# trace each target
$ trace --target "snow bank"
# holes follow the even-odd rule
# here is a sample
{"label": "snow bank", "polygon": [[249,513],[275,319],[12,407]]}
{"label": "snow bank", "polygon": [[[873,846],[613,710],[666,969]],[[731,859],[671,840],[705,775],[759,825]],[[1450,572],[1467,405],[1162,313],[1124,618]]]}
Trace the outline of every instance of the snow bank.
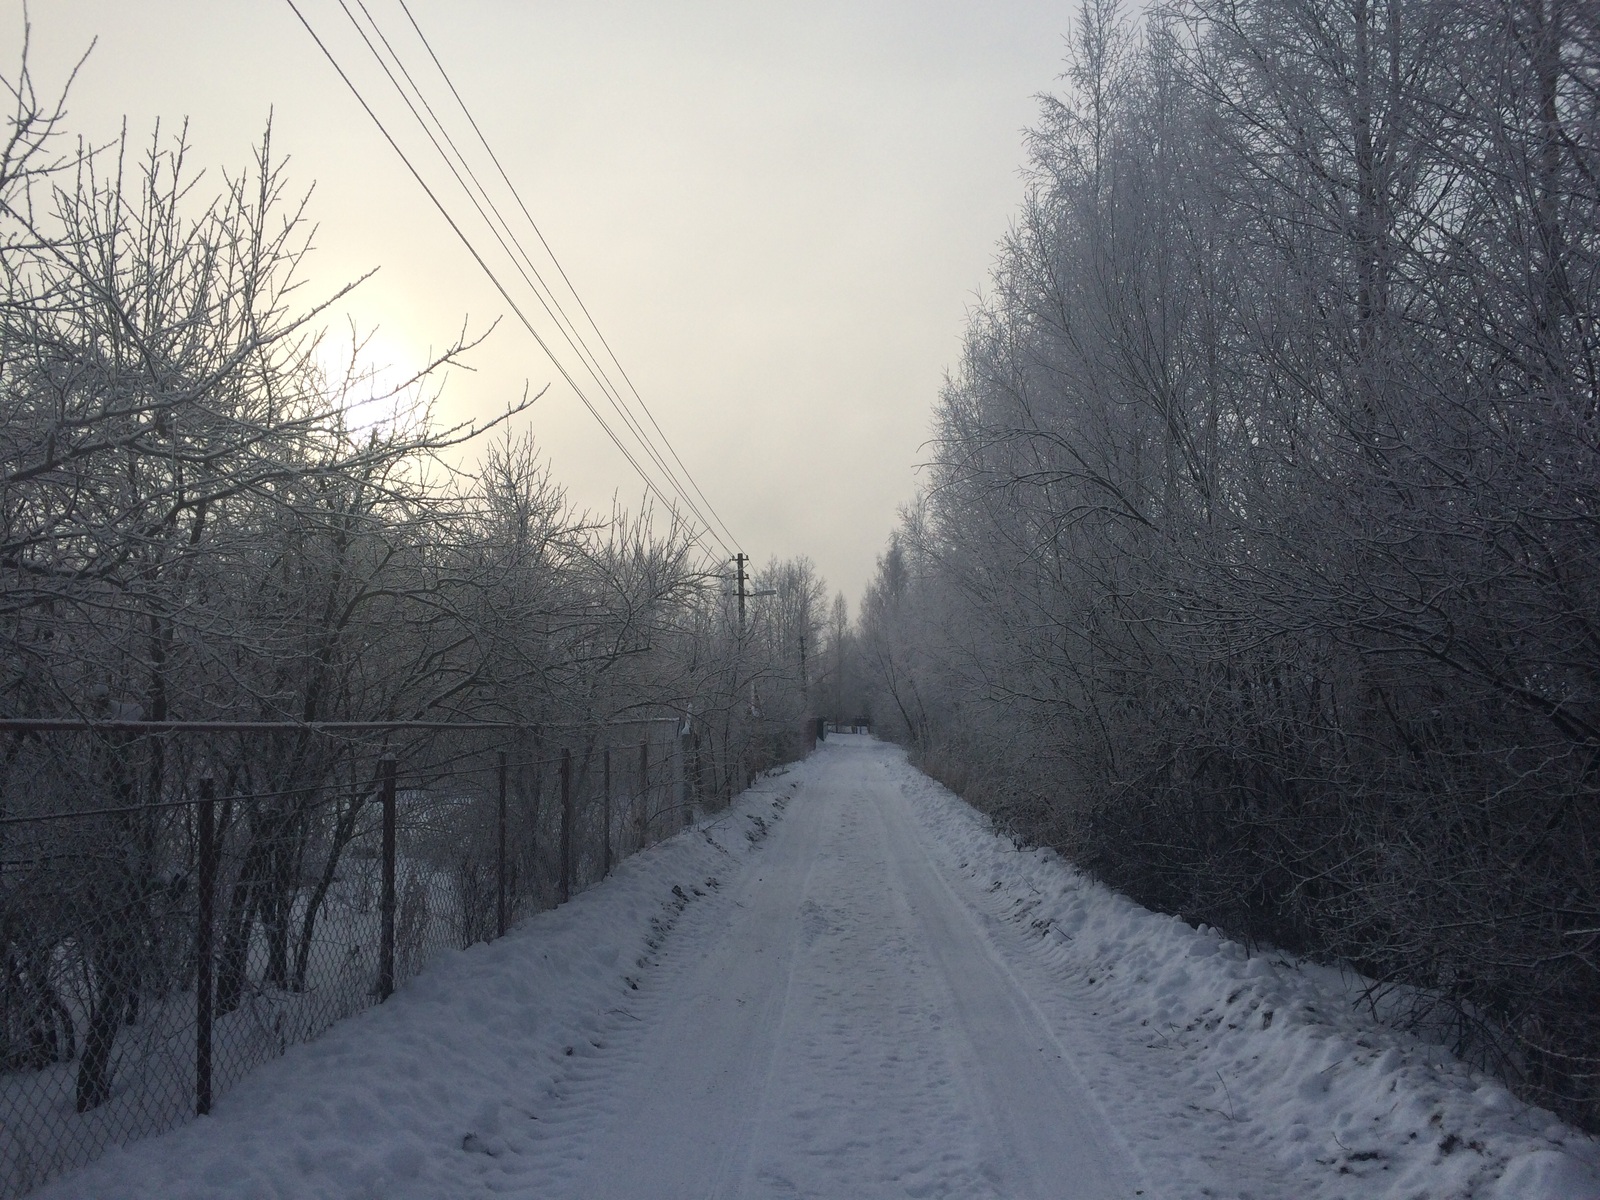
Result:
{"label": "snow bank", "polygon": [[1600,1200],[1600,1143],[1515,1098],[1499,1082],[1466,1066],[1440,1047],[1381,1024],[1354,1002],[1366,981],[1278,953],[1253,954],[1209,928],[1153,912],[1098,884],[1049,850],[1021,850],[991,831],[988,821],[936,782],[921,776],[906,786],[918,814],[953,873],[968,877],[989,912],[1033,940],[1035,958],[1088,992],[1101,1019],[1144,1041],[1175,1081],[1207,1101],[1232,1130],[1296,1174],[1326,1180],[1322,1195],[1417,1200]]}
{"label": "snow bank", "polygon": [[[1180,1181],[1153,1196],[1286,1196],[1309,1200],[1600,1200],[1600,1146],[1419,1038],[1384,1027],[1351,1001],[1361,981],[1278,954],[1253,955],[1213,931],[1148,911],[1100,886],[1048,851],[1019,851],[962,802],[882,749],[862,759],[900,779],[942,874],[977,912],[999,954],[1021,972],[1113,1124],[1158,1180]],[[44,1188],[41,1199],[386,1197],[396,1200],[464,1194],[526,1193],[533,1144],[565,1144],[553,1122],[585,1120],[595,1106],[562,1101],[604,1081],[602,1052],[620,1053],[668,996],[661,981],[727,923],[733,881],[758,864],[765,835],[810,767],[764,779],[719,817],[624,862],[606,883],[525,922],[501,941],[443,955],[393,998],[261,1068],[219,1100],[211,1116],[116,1152]]]}
{"label": "snow bank", "polygon": [[760,843],[790,791],[774,774],[760,781],[721,815],[622,862],[605,883],[524,922],[501,940],[441,955],[388,1002],[337,1024],[325,1035],[258,1069],[217,1102],[212,1113],[166,1135],[124,1147],[34,1193],[41,1200],[143,1198],[169,1200],[289,1197],[437,1198],[458,1180],[462,1150],[493,1157],[503,1151],[502,1129],[519,1119],[514,1096],[543,1096],[560,1087],[579,1059],[594,1055],[648,982],[645,971],[673,924],[688,920]]}

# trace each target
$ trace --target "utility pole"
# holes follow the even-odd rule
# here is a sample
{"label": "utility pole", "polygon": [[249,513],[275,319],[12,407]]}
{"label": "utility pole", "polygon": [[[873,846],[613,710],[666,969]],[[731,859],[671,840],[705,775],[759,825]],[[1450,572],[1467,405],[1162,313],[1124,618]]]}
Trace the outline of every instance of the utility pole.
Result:
{"label": "utility pole", "polygon": [[766,589],[755,591],[748,591],[746,565],[750,556],[740,551],[734,559],[737,569],[737,590],[739,630],[742,636],[746,628],[746,599],[778,595],[776,589]]}
{"label": "utility pole", "polygon": [[741,635],[745,629],[746,619],[745,613],[746,597],[746,581],[745,564],[748,556],[741,551],[734,556],[737,568],[737,597],[739,628]]}

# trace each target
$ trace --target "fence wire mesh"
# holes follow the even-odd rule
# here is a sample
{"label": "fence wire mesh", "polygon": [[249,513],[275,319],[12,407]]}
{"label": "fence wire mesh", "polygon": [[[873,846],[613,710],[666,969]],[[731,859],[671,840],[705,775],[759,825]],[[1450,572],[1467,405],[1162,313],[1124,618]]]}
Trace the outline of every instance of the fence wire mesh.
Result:
{"label": "fence wire mesh", "polygon": [[486,940],[602,878],[612,863],[681,829],[697,805],[717,794],[698,785],[707,773],[693,743],[671,719],[571,730],[437,729],[422,735],[333,734],[306,729],[228,732],[0,731],[0,1197],[14,1197],[118,1144],[173,1127],[209,1106],[252,1068],[384,997],[444,950]]}

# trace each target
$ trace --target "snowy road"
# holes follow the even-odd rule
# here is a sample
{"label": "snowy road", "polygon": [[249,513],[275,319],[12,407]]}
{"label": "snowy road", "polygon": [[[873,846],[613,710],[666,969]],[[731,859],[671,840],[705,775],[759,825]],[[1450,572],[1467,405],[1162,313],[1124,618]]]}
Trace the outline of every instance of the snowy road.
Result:
{"label": "snowy road", "polygon": [[725,925],[696,945],[695,960],[681,965],[652,1005],[660,1015],[616,1053],[597,1057],[580,1081],[571,1112],[540,1114],[559,1129],[542,1148],[548,1195],[594,1198],[812,1196],[1078,1197],[1099,1200],[1144,1195],[1141,1173],[1033,1001],[929,856],[887,756],[864,747],[828,756],[779,822],[759,866],[739,882]]}
{"label": "snowy road", "polygon": [[210,1115],[47,1183],[37,1200],[408,1200],[920,1197],[1199,1200],[1600,1200],[1600,1145],[1525,1104],[1439,1046],[1379,1025],[1356,999],[1362,980],[1271,952],[1255,954],[1211,930],[1148,911],[1093,882],[1048,851],[1019,849],[885,744],[840,737],[802,763],[763,778],[721,814],[622,863],[605,883],[524,922],[504,938],[443,956],[392,998],[259,1069],[221,1097]]}

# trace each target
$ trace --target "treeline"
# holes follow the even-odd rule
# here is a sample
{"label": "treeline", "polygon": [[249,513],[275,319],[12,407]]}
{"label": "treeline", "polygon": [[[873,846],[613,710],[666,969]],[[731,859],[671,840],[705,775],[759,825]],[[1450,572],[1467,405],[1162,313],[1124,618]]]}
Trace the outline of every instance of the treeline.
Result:
{"label": "treeline", "polygon": [[39,101],[24,70],[0,168],[0,634],[4,647],[0,716],[172,720],[513,720],[531,725],[673,712],[726,730],[725,713],[743,714],[718,762],[746,741],[779,752],[762,710],[804,714],[800,627],[820,630],[822,586],[808,560],[770,564],[750,585],[778,593],[752,605],[745,629],[734,616],[732,572],[674,512],[582,513],[569,502],[528,436],[504,428],[533,402],[523,399],[486,427],[438,425],[434,376],[473,348],[453,343],[401,388],[381,389],[357,346],[331,347],[317,322],[343,292],[311,305],[299,300],[310,229],[265,138],[252,165],[205,200],[179,140],[53,156],[64,138],[60,112]]}
{"label": "treeline", "polygon": [[[739,622],[730,567],[672,512],[583,513],[568,500],[529,438],[507,431],[526,398],[485,429],[436,422],[437,374],[473,348],[454,343],[399,389],[382,388],[355,343],[339,353],[318,324],[342,292],[313,303],[302,297],[310,228],[266,137],[248,168],[211,185],[192,172],[182,138],[73,149],[61,105],[40,97],[25,66],[4,85],[13,103],[0,149],[0,718],[141,722],[513,722],[552,754],[631,723],[669,718],[691,803],[723,803],[759,769],[802,752],[808,703],[805,655],[820,633],[822,586],[807,560],[770,564],[754,585],[770,592]],[[0,729],[0,1073],[83,1056],[76,1100],[81,1111],[107,1098],[111,1040],[147,994],[193,987],[194,828],[187,808],[203,775],[232,798],[217,836],[239,865],[220,899],[222,1010],[238,1002],[247,966],[272,988],[302,987],[316,905],[338,876],[341,851],[371,814],[377,748],[296,730],[173,742],[120,732],[68,734]],[[106,813],[94,823],[38,823],[62,812]],[[298,964],[289,924],[305,925]]]}
{"label": "treeline", "polygon": [[875,707],[933,768],[1027,839],[1052,844],[1143,902],[1252,937],[1354,964],[1415,1017],[1503,1071],[1530,1096],[1593,1128],[1600,1124],[1600,69],[1600,8],[1559,0],[1194,0],[1151,7],[1136,26],[1103,0],[1088,0],[1074,25],[1064,95],[1047,99],[1031,141],[1031,185],[937,406],[931,477],[885,554],[862,611],[861,651],[877,692]]}

